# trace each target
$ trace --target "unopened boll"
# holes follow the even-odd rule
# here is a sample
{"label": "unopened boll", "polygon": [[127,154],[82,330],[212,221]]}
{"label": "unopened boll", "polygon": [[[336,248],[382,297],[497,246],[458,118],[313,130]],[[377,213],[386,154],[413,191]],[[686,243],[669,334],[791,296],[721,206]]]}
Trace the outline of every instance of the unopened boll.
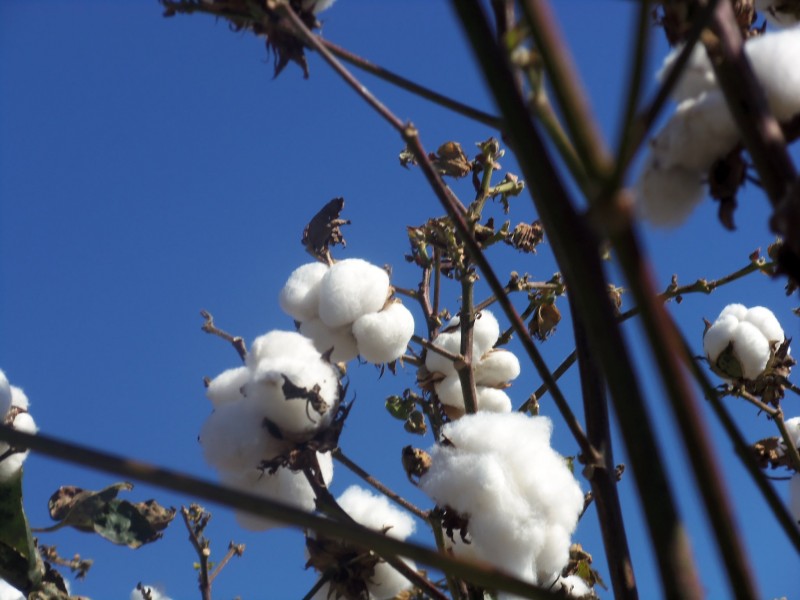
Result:
{"label": "unopened boll", "polygon": [[722,311],[717,319],[704,334],[703,343],[706,355],[715,372],[727,379],[744,379],[753,380],[763,373],[773,352],[784,340],[784,333],[778,321],[770,310],[764,307],[755,307],[748,309],[740,304],[730,304]]}
{"label": "unopened boll", "polygon": [[320,285],[320,295],[319,316],[328,327],[335,328],[352,323],[365,314],[377,312],[383,307],[388,297],[390,284],[386,271],[362,259],[346,259],[332,265],[322,279]]}
{"label": "unopened boll", "polygon": [[403,356],[414,331],[414,322],[413,315],[405,306],[398,302],[393,302],[379,312],[364,315],[354,322],[352,331],[357,343],[359,353],[366,361],[376,364],[391,362]]}

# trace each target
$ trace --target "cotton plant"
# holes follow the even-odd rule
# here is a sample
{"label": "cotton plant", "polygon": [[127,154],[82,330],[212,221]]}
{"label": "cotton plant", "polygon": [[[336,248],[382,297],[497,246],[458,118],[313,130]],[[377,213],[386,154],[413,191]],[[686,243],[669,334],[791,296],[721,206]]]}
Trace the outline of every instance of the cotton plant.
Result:
{"label": "cotton plant", "polygon": [[[38,432],[33,417],[28,413],[29,401],[23,390],[10,384],[4,372],[0,369],[0,417],[4,423],[21,432],[32,434]],[[12,450],[8,444],[0,441],[0,483],[11,480],[21,472],[22,466],[28,455],[28,450],[20,451]]]}
{"label": "cotton plant", "polygon": [[[492,313],[486,309],[478,313],[474,323],[472,351],[476,392],[477,410],[501,413],[511,411],[512,404],[508,394],[504,391],[520,373],[520,362],[511,351],[494,347],[500,335],[499,323]],[[464,395],[460,378],[452,359],[433,350],[428,350],[425,362],[426,371],[435,375],[434,389],[442,404],[453,409],[457,412],[463,412],[465,408]],[[461,340],[460,319],[456,317],[448,322],[433,342],[434,346],[454,355],[460,354]]]}
{"label": "cotton plant", "polygon": [[329,265],[318,262],[303,265],[291,273],[279,296],[280,307],[297,321],[300,333],[312,339],[317,350],[330,355],[332,362],[347,362],[360,356],[366,361],[374,364],[389,363],[403,357],[414,330],[413,314],[396,299],[391,297],[390,277],[385,270],[362,259],[345,259]]}
{"label": "cotton plant", "polygon": [[[768,308],[759,306],[748,308],[741,304],[730,304],[724,308],[714,323],[707,326],[703,339],[704,351],[713,371],[728,381],[754,381],[766,373],[780,358],[778,353],[785,341],[784,331],[774,314]],[[788,355],[788,347],[784,350]]]}
{"label": "cotton plant", "polygon": [[[643,169],[635,188],[636,197],[643,217],[655,225],[672,226],[682,223],[705,196],[709,171],[716,162],[735,150],[740,142],[738,129],[719,88],[710,62],[702,45],[697,45],[691,54],[685,71],[672,95],[679,103],[674,114],[651,141]],[[786,122],[800,112],[800,73],[796,67],[800,62],[800,28],[793,28],[751,38],[744,46],[746,54],[763,89],[771,111],[779,121]],[[682,48],[677,48],[666,59],[658,77],[664,79]]]}
{"label": "cotton plant", "polygon": [[[199,436],[205,460],[216,469],[224,483],[238,489],[287,503],[309,511],[314,510],[314,493],[303,472],[284,463],[292,450],[322,434],[331,427],[338,413],[341,397],[340,374],[337,368],[323,358],[309,339],[296,332],[273,331],[259,337],[252,343],[244,366],[225,371],[209,383],[207,393],[214,409],[202,427]],[[318,474],[325,484],[330,483],[333,473],[332,461],[329,452],[315,452]],[[243,527],[255,530],[267,529],[279,524],[238,511],[237,519]]]}
{"label": "cotton plant", "polygon": [[[333,571],[328,583],[321,586],[312,600],[324,600],[337,597],[348,597],[353,594],[357,597],[367,597],[371,600],[389,600],[413,586],[405,576],[373,554],[354,549],[340,542],[320,539],[313,536],[308,538],[309,564],[323,572]],[[401,541],[409,537],[415,530],[415,523],[412,517],[390,504],[386,497],[376,495],[366,489],[353,485],[337,498],[337,503],[355,522]],[[412,569],[416,569],[413,561],[403,560]],[[343,559],[349,559],[345,568]],[[360,554],[361,560],[356,559]]]}
{"label": "cotton plant", "polygon": [[419,487],[441,507],[454,511],[466,519],[466,528],[449,538],[448,544],[456,555],[473,557],[490,563],[522,579],[541,586],[548,586],[556,583],[569,559],[570,539],[584,505],[584,496],[565,459],[550,447],[552,423],[548,417],[530,417],[520,413],[502,413],[479,412],[448,423],[442,428],[442,438],[449,442],[430,448],[430,465],[420,479]]}

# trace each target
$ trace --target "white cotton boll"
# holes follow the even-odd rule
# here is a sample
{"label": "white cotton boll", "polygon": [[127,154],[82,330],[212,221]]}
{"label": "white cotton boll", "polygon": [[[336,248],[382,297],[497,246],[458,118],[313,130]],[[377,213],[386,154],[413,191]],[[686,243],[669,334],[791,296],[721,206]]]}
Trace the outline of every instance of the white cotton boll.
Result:
{"label": "white cotton boll", "polygon": [[[285,468],[280,468],[273,474],[254,469],[231,473],[221,473],[221,479],[224,484],[249,493],[287,504],[296,508],[310,512],[315,511],[315,497],[312,489],[302,472],[294,472]],[[262,531],[273,528],[286,526],[285,523],[265,518],[243,511],[235,511],[236,520],[245,530]],[[317,453],[317,457],[324,483],[329,486],[333,476],[333,467],[330,453],[321,454]]]}
{"label": "white cotton boll", "polygon": [[800,112],[800,75],[796,66],[800,63],[800,28],[796,27],[782,31],[759,36],[745,44],[745,51],[764,90],[771,110],[779,121],[787,121]]}
{"label": "white cotton boll", "polygon": [[[301,361],[288,358],[279,358],[262,360],[252,374],[251,380],[245,387],[245,394],[263,407],[265,416],[290,437],[307,438],[317,431],[329,425],[336,413],[339,400],[338,371],[331,365],[323,361],[318,354],[315,360]],[[310,392],[317,388],[316,394],[321,403],[315,407],[310,399],[304,398],[298,394],[287,397],[283,390],[288,381],[292,385]]]}
{"label": "white cotton boll", "polygon": [[250,376],[250,370],[245,366],[236,368],[228,369],[213,379],[206,390],[206,395],[211,402],[212,406],[216,408],[222,405],[241,400],[243,396],[240,389],[246,384]]}
{"label": "white cotton boll", "polygon": [[[429,372],[438,372],[447,375],[455,374],[456,372],[453,362],[448,358],[432,350],[427,350],[425,365]],[[460,333],[457,331],[453,332],[442,332],[432,342],[435,346],[455,355],[460,355]]]}
{"label": "white cotton boll", "polygon": [[[367,589],[370,596],[370,600],[393,600],[400,592],[414,586],[405,576],[385,562],[381,562],[375,566],[373,576],[367,583]],[[401,558],[402,561],[412,569],[416,571],[416,566],[414,562],[408,559]]]}
{"label": "white cotton boll", "polygon": [[571,575],[566,577],[559,577],[551,589],[553,592],[563,590],[567,593],[569,597],[576,598],[591,598],[595,596],[592,590],[580,576],[576,575]]}
{"label": "white cotton boll", "polygon": [[583,493],[563,458],[549,446],[552,423],[545,417],[530,418],[518,413],[503,414],[477,413],[446,424],[441,433],[454,445],[445,447],[436,445],[430,452],[432,461],[430,469],[421,479],[420,487],[440,505],[448,505],[469,517],[469,530],[475,555],[532,582],[538,581],[539,566],[543,567],[545,573],[557,572],[566,563],[571,535],[583,506]]}
{"label": "white cotton boll", "polygon": [[26,600],[26,596],[7,582],[4,579],[0,578],[0,600]]}
{"label": "white cotton boll", "polygon": [[682,224],[704,197],[704,173],[675,166],[667,169],[659,167],[656,158],[651,154],[635,188],[635,196],[642,218],[657,226],[672,227]]}
{"label": "white cotton boll", "polygon": [[482,356],[492,348],[499,338],[500,332],[499,323],[493,314],[488,310],[484,310],[477,314],[473,332],[474,354],[476,358]]}
{"label": "white cotton boll", "polygon": [[0,369],[0,420],[1,422],[11,406],[12,400],[12,396],[11,387],[3,371]]}
{"label": "white cotton boll", "polygon": [[740,364],[744,379],[755,379],[765,370],[770,354],[770,346],[768,341],[757,327],[750,322],[742,321],[735,331],[732,340],[734,353]]}
{"label": "white cotton boll", "polygon": [[[0,463],[0,482],[9,480],[17,475],[30,451],[26,450],[21,452],[16,452],[3,459]],[[31,434],[35,434],[38,430],[33,418],[28,412],[20,412],[14,419],[12,426],[15,430],[25,433]],[[0,455],[4,454],[9,448],[8,444],[0,442]]]}
{"label": "white cotton boll", "polygon": [[765,338],[772,343],[782,343],[785,339],[783,330],[779,322],[772,311],[765,307],[759,306],[748,309],[742,320],[749,322],[756,326]]}
{"label": "white cotton boll", "polygon": [[[714,72],[709,60],[704,46],[698,42],[694,47],[686,64],[683,73],[672,91],[672,97],[679,102],[686,99],[697,97],[702,93],[716,88],[716,81]],[[663,82],[669,74],[671,68],[678,56],[683,51],[683,46],[677,46],[669,53],[656,77],[659,82]]]}
{"label": "white cotton boll", "polygon": [[356,485],[351,485],[337,500],[340,506],[357,522],[364,526],[381,532],[385,531],[388,536],[401,540],[404,540],[415,531],[415,522],[409,514],[397,508],[389,502],[388,498],[376,495],[367,490]]}
{"label": "white cotton boll", "polygon": [[455,407],[464,410],[464,402],[461,383],[458,375],[454,373],[447,376],[441,381],[435,383],[434,388],[440,402],[445,405]]}
{"label": "white cotton boll", "polygon": [[730,344],[733,338],[735,332],[739,325],[740,321],[734,314],[725,314],[724,311],[717,320],[705,333],[703,340],[704,350],[711,364],[715,364],[720,355]]}
{"label": "white cotton boll", "polygon": [[748,310],[743,304],[735,303],[726,306],[721,312],[718,318],[718,320],[729,315],[733,316],[739,321],[744,320]]}
{"label": "white cotton boll", "polygon": [[308,337],[312,340],[315,347],[320,353],[325,353],[333,349],[330,359],[333,363],[346,362],[352,360],[358,356],[358,347],[350,325],[331,329],[318,318],[301,323],[299,330],[301,334]]}
{"label": "white cotton boll", "polygon": [[[794,417],[785,421],[785,426],[790,437],[796,447],[800,447],[800,417]],[[783,440],[781,442],[781,446],[778,450],[781,454],[785,453],[785,444]]]}
{"label": "white cotton boll", "polygon": [[507,393],[500,389],[489,387],[478,386],[476,391],[477,395],[477,410],[498,413],[509,413],[512,409],[512,403],[510,398]]}
{"label": "white cotton boll", "polygon": [[29,400],[27,396],[21,388],[11,385],[11,405],[20,409],[24,410],[28,410],[29,406]]}
{"label": "white cotton boll", "polygon": [[310,360],[319,359],[320,355],[310,339],[296,332],[274,330],[255,339],[252,344],[246,359],[246,366],[253,370],[262,360],[277,358],[294,358],[298,360]]}
{"label": "white cotton boll", "polygon": [[477,385],[492,386],[498,386],[517,378],[519,376],[521,369],[518,358],[510,351],[503,349],[493,349],[483,355],[475,368],[475,380]]}
{"label": "white cotton boll", "polygon": [[265,413],[264,408],[251,399],[244,399],[240,401],[221,405],[209,416],[200,431],[199,440],[202,446],[205,460],[218,470],[235,471],[258,467],[262,460],[270,460],[284,451],[286,443],[276,439],[269,434],[264,424]]}
{"label": "white cotton boll", "polygon": [[794,473],[790,481],[790,491],[789,508],[795,522],[800,524],[800,473]]}
{"label": "white cotton boll", "polygon": [[323,278],[320,285],[320,293],[319,316],[328,327],[335,328],[351,323],[365,314],[381,311],[389,294],[389,277],[386,271],[361,259],[348,259],[333,264]]}
{"label": "white cotton boll", "polygon": [[414,331],[414,318],[410,311],[402,304],[394,302],[380,312],[363,315],[353,323],[352,331],[357,343],[359,355],[368,362],[375,364],[391,362],[403,356]]}
{"label": "white cotton boll", "polygon": [[[149,592],[149,597],[153,600],[172,600],[169,597],[156,588],[149,586],[144,585],[144,587],[147,592]],[[130,600],[144,600],[144,596],[142,592],[138,589],[134,588],[131,592],[129,596]]]}
{"label": "white cotton boll", "polygon": [[319,262],[304,264],[292,272],[279,295],[279,303],[282,309],[296,320],[301,322],[313,319],[318,316],[320,282],[328,270],[328,266]]}

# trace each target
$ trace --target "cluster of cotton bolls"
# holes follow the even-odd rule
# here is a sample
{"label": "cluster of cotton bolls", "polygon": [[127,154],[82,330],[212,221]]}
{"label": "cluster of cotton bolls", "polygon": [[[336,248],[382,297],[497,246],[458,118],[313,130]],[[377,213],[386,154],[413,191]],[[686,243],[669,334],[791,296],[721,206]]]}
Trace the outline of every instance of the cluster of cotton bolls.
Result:
{"label": "cluster of cotton bolls", "polygon": [[760,306],[747,309],[743,304],[730,304],[724,308],[715,322],[706,330],[703,340],[704,350],[713,370],[725,379],[732,380],[738,379],[755,380],[764,372],[775,351],[785,340],[784,332],[774,314],[768,309]]}
{"label": "cluster of cotton bolls", "polygon": [[[217,469],[223,482],[236,488],[309,510],[314,509],[314,494],[303,474],[281,467],[272,473],[260,468],[263,462],[285,455],[294,444],[308,440],[331,423],[337,412],[340,400],[339,371],[325,361],[309,339],[295,332],[273,331],[256,339],[252,345],[244,366],[226,371],[210,382],[206,393],[215,409],[202,427],[199,437],[206,461]],[[271,521],[240,512],[236,516],[244,528],[259,530],[280,525]],[[317,453],[321,473],[326,483],[331,480],[333,469],[329,453]]]}
{"label": "cluster of cotton bolls", "polygon": [[[650,150],[637,186],[636,195],[644,217],[654,224],[670,226],[680,224],[703,198],[705,182],[709,170],[716,161],[724,157],[735,148],[739,141],[738,130],[720,89],[703,46],[699,43],[694,49],[683,77],[672,94],[679,103],[675,113],[650,143]],[[745,51],[767,98],[771,110],[779,121],[787,121],[800,112],[800,41],[800,29],[796,28],[752,38],[745,45]],[[666,60],[658,78],[664,79],[681,49],[677,48]]]}
{"label": "cluster of cotton bolls", "polygon": [[[29,402],[28,398],[20,388],[10,385],[4,372],[0,369],[0,421],[24,433],[36,433],[37,428],[33,419],[28,412]],[[8,481],[19,473],[23,463],[28,455],[28,451],[16,452],[6,455],[10,448],[5,442],[0,442],[0,482]]]}
{"label": "cluster of cotton bolls", "polygon": [[299,332],[313,340],[316,349],[324,353],[331,351],[331,361],[346,362],[360,356],[368,362],[376,364],[391,362],[403,356],[414,331],[414,319],[409,310],[398,301],[390,300],[390,283],[387,271],[360,259],[346,259],[329,266],[319,262],[303,265],[293,272],[280,293],[279,302],[282,309],[299,323]]}
{"label": "cluster of cotton bolls", "polygon": [[[477,410],[496,412],[510,412],[512,408],[511,400],[504,390],[520,373],[520,362],[511,351],[494,347],[499,337],[500,331],[498,321],[489,310],[483,310],[477,315],[473,330],[473,360],[477,399]],[[430,373],[439,373],[445,377],[434,384],[435,391],[442,404],[463,411],[465,406],[461,383],[452,359],[428,349],[425,365]],[[459,317],[455,317],[443,328],[441,333],[432,341],[435,346],[455,355],[460,354],[461,334]]]}
{"label": "cluster of cotton bolls", "polygon": [[[359,524],[377,531],[383,532],[390,537],[403,541],[414,532],[415,526],[414,520],[409,515],[390,504],[386,497],[376,495],[354,484],[346,490],[337,500],[340,507]],[[382,561],[375,565],[374,570],[365,582],[370,600],[390,600],[412,585],[405,577],[387,563]],[[332,590],[329,584],[325,584],[313,595],[313,600],[326,600],[337,595],[331,595]],[[404,560],[412,569],[416,569],[413,561]]]}
{"label": "cluster of cotton bolls", "polygon": [[[584,496],[565,459],[550,447],[552,424],[547,417],[529,417],[520,413],[496,414],[487,412],[468,415],[443,427],[442,434],[451,444],[434,446],[430,451],[431,463],[429,470],[420,478],[420,488],[440,506],[448,506],[468,518],[469,544],[452,540],[454,554],[469,556],[489,562],[524,580],[544,586],[558,582],[562,569],[568,563],[571,539],[584,503]],[[577,597],[590,591],[573,581],[563,583]]]}

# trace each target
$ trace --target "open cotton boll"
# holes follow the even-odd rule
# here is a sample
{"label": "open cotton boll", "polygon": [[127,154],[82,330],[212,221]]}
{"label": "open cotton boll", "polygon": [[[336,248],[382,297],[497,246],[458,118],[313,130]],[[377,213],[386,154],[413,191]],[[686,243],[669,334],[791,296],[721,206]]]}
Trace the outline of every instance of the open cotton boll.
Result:
{"label": "open cotton boll", "polygon": [[328,266],[319,262],[304,264],[293,271],[281,291],[279,297],[279,303],[282,310],[298,321],[302,322],[316,318],[319,310],[319,298],[320,282],[328,270]]}
{"label": "open cotton boll", "polygon": [[571,575],[566,577],[559,577],[555,582],[553,586],[550,590],[555,592],[563,590],[567,593],[569,597],[576,598],[593,598],[595,596],[593,591],[579,575]]}
{"label": "open cotton boll", "polygon": [[563,458],[550,447],[551,421],[544,417],[528,417],[519,413],[500,414],[477,413],[446,424],[441,433],[453,446],[435,446],[430,450],[431,468],[420,480],[420,488],[441,506],[448,505],[469,518],[468,529],[475,555],[532,582],[553,579],[567,562],[571,535],[583,506],[583,493]]}
{"label": "open cotton boll", "polygon": [[477,410],[498,413],[509,413],[512,409],[512,403],[510,398],[505,391],[491,387],[477,386]]}
{"label": "open cotton boll", "polygon": [[310,339],[296,332],[275,330],[254,339],[246,359],[246,366],[252,369],[256,368],[261,361],[274,358],[294,358],[298,360],[315,360],[320,358],[320,354]]}
{"label": "open cotton boll", "polygon": [[312,340],[315,347],[320,353],[325,353],[333,349],[330,358],[332,363],[346,362],[352,360],[358,356],[358,349],[356,340],[349,325],[333,329],[329,328],[318,318],[301,323],[299,330],[301,334],[308,337]]}
{"label": "open cotton boll", "polygon": [[[450,375],[456,373],[455,367],[452,360],[438,353],[431,350],[427,350],[425,364],[428,371],[441,373],[445,375]],[[431,342],[436,346],[452,354],[456,355],[460,355],[460,333],[457,331],[453,332],[442,332]]]}
{"label": "open cotton boll", "polygon": [[[794,417],[785,421],[785,426],[790,437],[796,447],[800,447],[800,417]],[[778,451],[782,456],[786,451],[785,442],[781,440]]]}
{"label": "open cotton boll", "polygon": [[360,317],[368,313],[378,312],[384,305],[389,293],[389,277],[386,271],[361,259],[346,259],[331,266],[320,282],[320,293],[319,316],[327,326],[333,328],[340,327],[353,322]]}
{"label": "open cotton boll", "polygon": [[751,323],[744,321],[739,324],[732,337],[733,351],[741,366],[743,378],[754,379],[764,371],[770,355],[770,343],[757,327]]}
{"label": "open cotton boll", "polygon": [[[385,562],[381,562],[374,566],[374,571],[370,580],[366,582],[367,591],[369,600],[392,600],[401,592],[411,587],[413,584],[406,579],[403,575]],[[329,600],[337,596],[332,596],[330,586],[326,583],[312,596],[312,600]],[[400,559],[413,569],[416,570],[414,562],[407,559]]]}
{"label": "open cotton boll", "polygon": [[703,340],[704,350],[709,360],[714,363],[722,352],[728,347],[732,340],[740,321],[737,317],[731,314],[722,314],[710,328],[705,333]]}
{"label": "open cotton boll", "polygon": [[763,335],[768,341],[782,343],[785,338],[784,332],[779,322],[772,311],[765,307],[759,306],[749,308],[741,320],[752,323]]}
{"label": "open cotton boll", "polygon": [[704,174],[699,171],[679,167],[663,168],[659,166],[656,158],[651,153],[635,187],[635,195],[641,216],[654,225],[666,227],[676,226],[684,222],[689,215],[702,200],[704,196]]}
{"label": "open cotton boll", "polygon": [[[473,354],[476,360],[491,349],[499,338],[500,332],[499,324],[496,318],[491,311],[485,309],[477,313],[473,328]],[[444,328],[449,331],[460,326],[460,318],[457,316],[451,319]],[[460,328],[453,331],[458,335],[460,341]]]}
{"label": "open cotton boll", "polygon": [[[15,476],[20,472],[22,465],[29,454],[28,450],[20,452],[16,452],[4,458],[0,463],[0,482],[7,481]],[[25,433],[31,434],[35,434],[38,430],[33,419],[29,413],[25,412],[20,412],[14,419],[12,426],[15,430]],[[0,456],[9,450],[8,444],[0,441]]]}
{"label": "open cotton boll", "polygon": [[260,466],[261,461],[274,458],[285,450],[286,444],[270,435],[264,425],[265,412],[263,407],[248,397],[239,401],[221,405],[209,416],[200,431],[199,440],[202,446],[205,460],[218,470],[236,471]]}
{"label": "open cotton boll", "polygon": [[[796,66],[800,63],[800,29],[795,27],[790,29],[756,37],[745,44],[745,51],[752,64],[755,73],[765,92],[770,109],[778,120],[787,121],[800,112],[800,74]],[[800,5],[796,5],[795,9],[800,10]]]}
{"label": "open cotton boll", "polygon": [[[476,386],[477,411],[502,412],[510,412],[512,408],[511,400],[504,391],[490,387]],[[465,404],[460,380],[457,374],[453,374],[434,384],[434,388],[441,403],[458,409],[465,410]]]}
{"label": "open cotton boll", "polygon": [[21,388],[11,385],[11,406],[24,410],[29,410],[29,400],[27,396]]}
{"label": "open cotton boll", "polygon": [[[683,100],[696,97],[704,92],[716,89],[717,84],[714,72],[709,60],[704,46],[698,42],[694,47],[686,64],[683,73],[672,91],[672,97],[679,102]],[[657,74],[656,78],[661,84],[666,79],[675,61],[684,49],[682,45],[674,48],[664,60],[662,67]]]}
{"label": "open cotton boll", "polygon": [[[143,586],[148,593],[148,597],[152,600],[172,600],[156,588],[149,586]],[[130,600],[144,600],[144,594],[138,589],[134,588],[129,596]]]}
{"label": "open cotton boll", "polygon": [[482,356],[475,368],[475,380],[477,385],[492,386],[498,386],[517,378],[519,376],[521,369],[518,358],[510,351],[503,349],[493,349]]}
{"label": "open cotton boll", "polygon": [[[260,405],[264,411],[264,415],[288,437],[305,439],[317,431],[329,425],[336,413],[339,401],[339,391],[338,372],[334,367],[320,358],[318,353],[315,360],[301,361],[290,358],[279,358],[262,360],[252,374],[251,381],[244,387],[246,396]],[[313,397],[303,397],[303,393],[313,395]],[[295,391],[292,386],[300,389]]]}
{"label": "open cotton boll", "polygon": [[345,490],[337,500],[339,504],[355,521],[364,526],[379,531],[385,531],[388,536],[401,540],[404,540],[415,531],[415,522],[409,514],[397,508],[389,502],[388,498],[376,495],[367,490],[356,485],[352,485]]}
{"label": "open cotton boll", "polygon": [[[242,471],[221,473],[221,480],[226,485],[273,500],[279,501],[309,512],[315,510],[315,497],[312,489],[302,472],[293,472],[286,468],[279,468],[274,474],[256,469],[249,469]],[[253,531],[262,531],[267,529],[286,526],[285,523],[253,515],[245,511],[235,511],[236,520],[243,528]],[[333,476],[333,465],[330,453],[316,453],[322,477],[327,486],[331,483]]]}
{"label": "open cotton boll", "polygon": [[387,363],[395,360],[403,356],[414,331],[414,319],[412,314],[405,306],[398,302],[394,302],[379,312],[364,315],[353,323],[352,331],[358,346],[358,352],[366,361],[374,364]]}
{"label": "open cotton boll", "polygon": [[721,312],[718,319],[721,319],[730,315],[736,318],[737,322],[738,321],[744,320],[748,310],[743,304],[735,303],[726,306]]}
{"label": "open cotton boll", "polygon": [[0,369],[0,420],[1,422],[11,406],[12,398],[11,387],[3,371]]}
{"label": "open cotton boll", "polygon": [[0,578],[0,600],[26,600],[26,596],[20,591],[4,580],[5,579]]}
{"label": "open cotton boll", "polygon": [[250,375],[250,370],[245,366],[229,369],[220,374],[212,380],[206,390],[206,395],[211,402],[212,406],[216,408],[224,404],[235,402],[243,398],[241,388],[248,382]]}

